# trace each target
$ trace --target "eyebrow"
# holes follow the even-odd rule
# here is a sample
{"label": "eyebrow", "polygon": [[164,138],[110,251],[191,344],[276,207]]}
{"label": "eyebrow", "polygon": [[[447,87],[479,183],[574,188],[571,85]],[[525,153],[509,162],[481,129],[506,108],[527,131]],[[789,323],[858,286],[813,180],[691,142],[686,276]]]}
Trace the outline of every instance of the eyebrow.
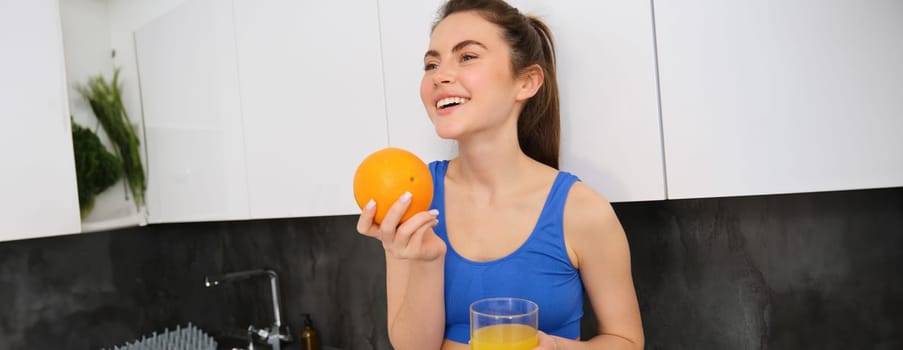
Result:
{"label": "eyebrow", "polygon": [[[452,48],[451,52],[457,52],[470,45],[476,45],[481,47],[484,49],[488,49],[485,45],[478,41],[474,40],[465,40],[458,43]],[[428,50],[423,58],[430,57],[440,57],[439,51],[434,50]]]}

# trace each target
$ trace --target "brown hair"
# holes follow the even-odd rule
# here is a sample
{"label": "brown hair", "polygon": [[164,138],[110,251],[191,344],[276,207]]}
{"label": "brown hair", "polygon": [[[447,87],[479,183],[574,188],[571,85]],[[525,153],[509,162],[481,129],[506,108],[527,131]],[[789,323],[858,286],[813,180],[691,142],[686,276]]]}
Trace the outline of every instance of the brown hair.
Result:
{"label": "brown hair", "polygon": [[513,72],[516,76],[535,63],[544,71],[544,82],[535,95],[527,101],[518,119],[518,135],[519,145],[527,156],[558,170],[560,135],[560,122],[559,99],[555,62],[555,51],[551,33],[547,25],[536,17],[525,15],[502,0],[450,0],[440,9],[438,19],[433,28],[443,19],[454,13],[469,11],[475,11],[488,21],[500,27],[503,31],[503,37],[510,47]]}

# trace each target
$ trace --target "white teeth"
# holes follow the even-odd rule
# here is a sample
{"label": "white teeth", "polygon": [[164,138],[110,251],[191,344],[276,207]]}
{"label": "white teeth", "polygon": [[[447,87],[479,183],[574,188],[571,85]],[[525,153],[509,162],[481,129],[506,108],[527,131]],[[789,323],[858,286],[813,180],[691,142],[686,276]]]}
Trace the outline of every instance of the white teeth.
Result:
{"label": "white teeth", "polygon": [[444,98],[440,100],[436,103],[436,107],[440,109],[448,106],[452,104],[463,104],[470,100],[469,99],[460,97],[447,97],[449,98]]}

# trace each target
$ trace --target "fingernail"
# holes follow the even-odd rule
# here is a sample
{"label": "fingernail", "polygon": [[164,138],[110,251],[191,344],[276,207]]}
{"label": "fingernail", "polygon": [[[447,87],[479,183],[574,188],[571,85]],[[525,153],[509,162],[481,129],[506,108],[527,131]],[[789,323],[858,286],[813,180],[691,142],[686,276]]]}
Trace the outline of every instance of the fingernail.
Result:
{"label": "fingernail", "polygon": [[439,211],[436,209],[432,209],[428,211],[431,216],[437,217],[439,215]]}
{"label": "fingernail", "polygon": [[400,198],[401,201],[405,203],[410,201],[412,194],[409,192],[405,192]]}
{"label": "fingernail", "polygon": [[374,200],[372,198],[366,205],[364,209],[365,211],[369,211],[373,209],[374,208],[376,204]]}

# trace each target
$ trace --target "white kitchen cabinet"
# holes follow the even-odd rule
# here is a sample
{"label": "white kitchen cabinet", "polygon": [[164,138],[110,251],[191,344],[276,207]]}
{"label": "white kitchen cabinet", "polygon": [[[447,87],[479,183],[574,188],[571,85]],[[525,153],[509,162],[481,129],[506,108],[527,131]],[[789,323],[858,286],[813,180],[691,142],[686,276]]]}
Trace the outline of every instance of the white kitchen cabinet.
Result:
{"label": "white kitchen cabinet", "polygon": [[613,202],[660,200],[666,198],[656,80],[655,50],[651,7],[650,2],[627,0],[605,1],[563,1],[525,0],[512,2],[544,19],[549,26],[556,41],[558,75],[561,110],[561,168],[572,172]]}
{"label": "white kitchen cabinet", "polygon": [[149,223],[246,219],[250,217],[243,140],[242,121],[235,47],[232,5],[228,2],[213,0],[188,0],[136,31],[135,42],[142,96],[149,172],[147,195],[148,219]]}
{"label": "white kitchen cabinet", "polygon": [[[523,12],[539,16],[550,26],[557,45],[562,132],[561,137],[561,169],[573,172],[613,202],[664,199],[665,191],[656,81],[655,55],[651,3],[623,0],[599,2],[573,2],[529,1],[510,2]],[[414,2],[398,0],[380,0],[381,29],[386,85],[386,99],[390,145],[410,149],[427,160],[448,158],[454,155],[454,145],[438,139],[419,98],[419,86],[422,75],[423,55],[428,47],[430,29],[441,1]]]}
{"label": "white kitchen cabinet", "polygon": [[0,59],[0,111],[4,125],[0,130],[0,158],[3,164],[0,186],[0,241],[80,232],[79,208],[67,95],[59,6],[58,1],[0,1],[0,49],[3,53]]}
{"label": "white kitchen cabinet", "polygon": [[385,99],[388,128],[388,140],[390,145],[408,150],[416,154],[426,162],[442,159],[451,159],[456,153],[456,145],[451,141],[443,140],[438,137],[420,99],[420,84],[424,71],[423,57],[428,48],[431,28],[443,0],[410,1],[402,0],[379,0],[380,28],[385,86]]}
{"label": "white kitchen cabinet", "polygon": [[903,186],[903,72],[903,40],[899,39],[903,29],[903,2],[892,0],[855,1],[851,0],[807,1],[740,1],[695,0],[689,1],[655,1],[655,13],[660,69],[662,111],[669,198],[714,197]]}
{"label": "white kitchen cabinet", "polygon": [[236,39],[250,211],[252,218],[334,215],[360,213],[353,199],[352,181],[355,168],[367,154],[387,146],[386,115],[377,7],[377,0],[333,1],[257,0],[235,0]]}

